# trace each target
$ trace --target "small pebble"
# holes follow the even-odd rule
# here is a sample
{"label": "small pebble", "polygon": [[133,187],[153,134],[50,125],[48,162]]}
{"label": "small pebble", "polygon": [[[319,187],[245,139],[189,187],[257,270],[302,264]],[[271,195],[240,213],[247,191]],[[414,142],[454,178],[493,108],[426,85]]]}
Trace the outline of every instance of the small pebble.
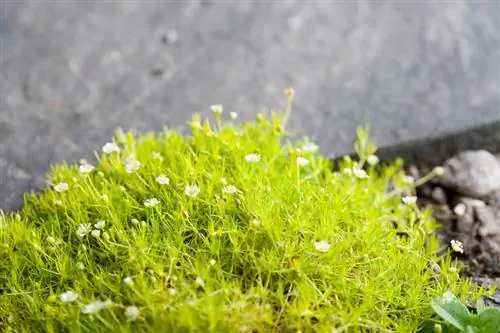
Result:
{"label": "small pebble", "polygon": [[467,210],[467,205],[461,202],[462,203],[458,203],[453,209],[453,211],[456,215],[460,216],[464,216],[466,214]]}

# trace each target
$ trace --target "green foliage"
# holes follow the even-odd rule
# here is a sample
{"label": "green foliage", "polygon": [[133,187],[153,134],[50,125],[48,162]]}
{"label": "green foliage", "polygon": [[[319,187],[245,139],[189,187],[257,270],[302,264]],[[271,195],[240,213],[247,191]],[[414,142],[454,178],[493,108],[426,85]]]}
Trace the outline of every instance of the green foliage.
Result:
{"label": "green foliage", "polygon": [[449,291],[445,296],[434,299],[430,304],[440,318],[444,321],[442,325],[438,324],[432,329],[428,329],[429,332],[443,332],[486,333],[496,333],[500,332],[500,308],[486,307],[482,301],[478,301],[476,307],[478,313],[471,313],[466,306],[456,299]]}
{"label": "green foliage", "polygon": [[[432,314],[430,301],[448,289],[463,297],[475,291],[470,282],[459,279],[458,266],[449,257],[437,258],[438,240],[430,234],[437,227],[428,212],[422,212],[413,204],[387,192],[391,184],[409,187],[399,163],[375,169],[375,148],[366,131],[357,132],[360,139],[356,145],[361,160],[346,159],[340,163],[340,172],[334,172],[330,161],[317,152],[317,146],[305,139],[292,143],[282,143],[290,135],[285,129],[281,115],[267,116],[260,114],[256,121],[239,125],[218,118],[216,127],[196,116],[190,123],[193,134],[187,137],[169,129],[159,134],[138,135],[118,131],[114,142],[104,146],[95,165],[55,165],[49,179],[50,186],[38,194],[26,195],[24,210],[4,215],[0,225],[0,330],[4,332],[235,332],[415,332]],[[496,313],[487,310],[481,320],[486,321]],[[460,312],[441,306],[448,314]],[[440,272],[430,269],[439,262]]]}

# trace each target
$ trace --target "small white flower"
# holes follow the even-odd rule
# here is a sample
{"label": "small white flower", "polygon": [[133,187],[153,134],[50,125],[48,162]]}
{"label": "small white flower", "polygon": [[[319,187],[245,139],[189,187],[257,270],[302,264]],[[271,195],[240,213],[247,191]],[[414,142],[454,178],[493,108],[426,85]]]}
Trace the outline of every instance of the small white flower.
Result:
{"label": "small white flower", "polygon": [[234,112],[230,112],[229,115],[232,120],[233,120],[237,119],[238,115],[238,113]]}
{"label": "small white flower", "polygon": [[106,202],[110,200],[109,199],[108,195],[105,194],[101,196],[101,200],[106,201]]}
{"label": "small white flower", "polygon": [[68,183],[63,182],[59,183],[54,186],[54,190],[60,193],[68,190],[69,189],[69,185],[67,184]]}
{"label": "small white flower", "polygon": [[403,181],[405,184],[409,184],[409,185],[414,183],[415,179],[411,176],[406,175],[406,176],[403,177]]}
{"label": "small white flower", "polygon": [[77,235],[81,237],[83,237],[87,235],[91,230],[91,224],[85,223],[87,224],[80,224],[76,231]]}
{"label": "small white flower", "polygon": [[314,244],[317,251],[322,252],[326,252],[330,249],[331,245],[326,241],[322,240],[324,241],[316,242]]}
{"label": "small white flower", "polygon": [[59,295],[61,301],[64,303],[67,303],[75,301],[78,299],[79,295],[72,291],[67,291]]}
{"label": "small white flower", "polygon": [[319,150],[319,146],[314,143],[308,143],[302,147],[302,151],[305,153],[314,153],[318,151]]}
{"label": "small white flower", "polygon": [[261,221],[257,219],[252,219],[251,223],[253,223],[251,224],[257,227],[261,225]]}
{"label": "small white flower", "polygon": [[358,168],[354,168],[353,167],[352,172],[356,178],[363,179],[369,178],[369,177],[365,170]]}
{"label": "small white flower", "polygon": [[140,313],[139,309],[135,306],[127,306],[124,313],[127,320],[128,321],[134,321],[139,317]]}
{"label": "small white flower", "polygon": [[82,311],[85,314],[95,314],[104,309],[107,308],[112,305],[112,303],[109,299],[105,301],[97,301],[91,302],[85,305]]}
{"label": "small white flower", "polygon": [[195,281],[196,284],[201,287],[204,287],[205,284],[203,279],[199,277],[197,277]]}
{"label": "small white flower", "polygon": [[220,182],[225,185],[227,184],[227,179],[223,177],[223,178],[220,179]]}
{"label": "small white flower", "polygon": [[93,171],[95,167],[90,164],[82,164],[84,165],[80,165],[79,169],[80,173],[85,174],[87,174]]}
{"label": "small white flower", "polygon": [[153,207],[157,206],[160,202],[157,198],[151,198],[144,201],[144,206],[149,207]]}
{"label": "small white flower", "polygon": [[415,204],[417,201],[417,197],[413,196],[406,196],[402,198],[402,202],[409,205],[411,204]]}
{"label": "small white flower", "polygon": [[170,179],[166,176],[162,174],[156,177],[156,182],[161,185],[169,185],[170,183]]}
{"label": "small white flower", "polygon": [[94,224],[94,228],[99,229],[103,229],[105,226],[106,222],[104,220],[100,220],[102,221],[99,221]]}
{"label": "small white flower", "polygon": [[159,160],[161,163],[163,160],[163,156],[158,152],[152,152],[151,154],[153,158]]}
{"label": "small white flower", "polygon": [[197,197],[200,192],[200,190],[198,186],[196,185],[188,185],[187,187],[186,185],[184,192],[186,196],[191,197]]}
{"label": "small white flower", "polygon": [[118,153],[120,152],[120,148],[116,144],[112,142],[109,142],[104,145],[103,144],[102,150],[104,153],[109,154],[114,153],[114,152]]}
{"label": "small white flower", "polygon": [[223,188],[223,192],[225,193],[232,194],[236,193],[238,191],[236,187],[232,185],[228,185]]}
{"label": "small white flower", "polygon": [[76,267],[81,270],[84,270],[85,268],[84,264],[81,262],[77,262]]}
{"label": "small white flower", "polygon": [[210,266],[214,266],[216,264],[216,260],[215,259],[211,259],[209,262]]}
{"label": "small white flower", "polygon": [[211,106],[211,110],[216,116],[220,116],[222,114],[223,110],[223,109],[222,105],[213,105]]}
{"label": "small white flower", "polygon": [[374,166],[372,165],[376,165],[379,161],[379,158],[375,155],[371,155],[367,157],[367,162],[368,164]]}
{"label": "small white flower", "polygon": [[300,166],[306,166],[311,162],[308,159],[304,158],[299,156],[298,158],[297,156],[297,164]]}
{"label": "small white flower", "polygon": [[138,161],[134,159],[128,159],[126,162],[125,168],[127,173],[132,173],[138,171],[141,165],[142,164]]}
{"label": "small white flower", "polygon": [[59,206],[59,207],[63,205],[63,202],[60,200],[56,200],[58,199],[54,200],[54,204],[57,206]]}
{"label": "small white flower", "polygon": [[101,231],[97,229],[93,230],[92,229],[91,235],[96,238],[100,237]]}
{"label": "small white flower", "polygon": [[451,240],[451,242],[450,243],[453,250],[453,251],[458,252],[463,254],[464,250],[463,248],[463,244],[459,241],[455,240]]}
{"label": "small white flower", "polygon": [[345,168],[341,171],[345,174],[348,175],[352,175],[353,171],[351,168]]}
{"label": "small white flower", "polygon": [[259,162],[261,158],[260,154],[256,153],[252,153],[245,156],[245,160],[250,163],[254,163]]}
{"label": "small white flower", "polygon": [[123,282],[127,285],[131,286],[135,283],[134,282],[132,277],[125,277],[123,280]]}
{"label": "small white flower", "polygon": [[175,295],[177,292],[177,290],[173,288],[168,288],[168,293],[169,291],[170,295]]}

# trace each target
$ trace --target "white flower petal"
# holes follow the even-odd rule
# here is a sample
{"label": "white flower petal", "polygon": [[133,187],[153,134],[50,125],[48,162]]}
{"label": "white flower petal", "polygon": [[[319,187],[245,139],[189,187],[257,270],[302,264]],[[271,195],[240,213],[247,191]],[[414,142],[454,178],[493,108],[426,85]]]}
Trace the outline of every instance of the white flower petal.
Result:
{"label": "white flower petal", "polygon": [[379,158],[375,155],[371,155],[367,157],[367,162],[368,164],[374,166],[372,165],[376,165],[379,161]]}
{"label": "white flower petal", "polygon": [[60,193],[68,190],[69,189],[69,185],[67,184],[68,183],[63,182],[59,183],[54,186],[54,190]]}
{"label": "white flower petal", "polygon": [[134,282],[132,277],[125,277],[123,280],[123,282],[127,285],[131,286],[135,283]]}
{"label": "white flower petal", "polygon": [[195,281],[195,283],[199,286],[204,287],[205,284],[203,279],[199,277],[197,277]]}
{"label": "white flower petal", "polygon": [[102,220],[97,222],[94,225],[95,228],[98,229],[103,229],[105,226],[106,222]]}
{"label": "white flower petal", "polygon": [[324,241],[316,242],[314,244],[317,251],[322,252],[326,252],[330,249],[331,245],[326,241],[322,240]]}
{"label": "white flower petal", "polygon": [[305,153],[314,153],[318,151],[319,150],[319,146],[314,143],[308,143],[302,147],[302,151]]}
{"label": "white flower petal", "polygon": [[308,159],[301,157],[297,157],[297,164],[300,166],[306,166],[311,162]]}
{"label": "white flower petal", "polygon": [[139,317],[140,313],[139,309],[135,306],[127,306],[124,313],[127,320],[128,321],[134,321]]}
{"label": "white flower petal", "polygon": [[169,185],[170,183],[170,179],[166,176],[162,174],[156,177],[156,182],[161,185]]}
{"label": "white flower petal", "polygon": [[153,207],[157,206],[160,202],[157,198],[151,198],[149,199],[148,199],[144,201],[144,205],[147,207]]}
{"label": "white flower petal", "polygon": [[453,251],[457,252],[462,253],[464,252],[463,248],[463,244],[459,241],[455,240],[451,240],[451,242],[450,243],[453,250]]}
{"label": "white flower petal", "polygon": [[60,299],[63,303],[67,303],[75,301],[78,299],[79,295],[72,291],[67,291],[61,294],[60,295]]}
{"label": "white flower petal", "polygon": [[104,309],[112,305],[112,302],[109,300],[105,301],[97,301],[91,302],[85,305],[82,311],[85,314],[95,314]]}
{"label": "white flower petal", "polygon": [[352,172],[356,178],[363,179],[369,178],[369,177],[365,170],[357,168],[352,168]]}
{"label": "white flower petal", "polygon": [[86,163],[87,164],[80,165],[79,169],[80,173],[85,174],[87,174],[91,172],[96,168],[90,164]]}
{"label": "white flower petal", "polygon": [[219,104],[217,105],[213,105],[211,106],[211,110],[216,116],[220,116],[223,112],[223,106]]}
{"label": "white flower petal", "polygon": [[236,187],[232,185],[228,185],[223,188],[223,192],[225,193],[232,194],[236,193],[238,191]]}
{"label": "white flower petal", "polygon": [[116,144],[112,142],[109,142],[104,145],[103,144],[102,150],[104,153],[109,154],[114,153],[114,152],[118,153],[120,152],[120,148]]}
{"label": "white flower petal", "polygon": [[253,153],[245,156],[245,160],[250,163],[254,163],[259,162],[261,158],[259,153]]}
{"label": "white flower petal", "polygon": [[141,163],[138,161],[134,159],[130,159],[126,161],[125,169],[127,173],[132,173],[137,171],[140,169]]}
{"label": "white flower petal", "polygon": [[409,205],[411,204],[415,204],[417,201],[417,197],[413,196],[406,196],[402,198],[402,202]]}
{"label": "white flower petal", "polygon": [[189,197],[193,197],[193,198],[198,196],[200,192],[200,190],[198,186],[196,185],[187,185],[184,191],[185,195]]}
{"label": "white flower petal", "polygon": [[83,237],[87,235],[91,230],[91,224],[85,223],[87,224],[82,224],[77,228],[76,232],[78,236]]}

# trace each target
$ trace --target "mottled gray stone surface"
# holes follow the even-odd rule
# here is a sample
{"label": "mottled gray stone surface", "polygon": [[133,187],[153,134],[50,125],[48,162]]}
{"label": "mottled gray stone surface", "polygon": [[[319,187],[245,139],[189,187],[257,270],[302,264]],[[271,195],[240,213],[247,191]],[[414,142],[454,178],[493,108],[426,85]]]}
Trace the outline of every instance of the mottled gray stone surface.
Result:
{"label": "mottled gray stone surface", "polygon": [[291,127],[318,140],[325,154],[336,156],[350,151],[356,126],[371,123],[375,137],[382,147],[405,141],[433,137],[500,120],[500,4],[496,1],[362,1],[183,1],[68,1],[2,0],[0,8],[0,207],[11,209],[20,205],[21,192],[41,186],[50,163],[92,156],[91,152],[110,138],[116,127],[134,128],[140,131],[160,130],[163,125],[182,127],[193,112],[207,113],[211,104],[222,103],[228,111],[239,111],[243,119],[251,119],[260,109],[281,106],[283,88],[293,86],[297,91]]}
{"label": "mottled gray stone surface", "polygon": [[494,155],[484,150],[478,150],[474,151],[465,151],[451,158],[444,163],[444,174],[438,178],[439,183],[446,187],[451,189],[463,195],[473,198],[484,198],[490,195],[496,191],[500,190],[500,160]]}

